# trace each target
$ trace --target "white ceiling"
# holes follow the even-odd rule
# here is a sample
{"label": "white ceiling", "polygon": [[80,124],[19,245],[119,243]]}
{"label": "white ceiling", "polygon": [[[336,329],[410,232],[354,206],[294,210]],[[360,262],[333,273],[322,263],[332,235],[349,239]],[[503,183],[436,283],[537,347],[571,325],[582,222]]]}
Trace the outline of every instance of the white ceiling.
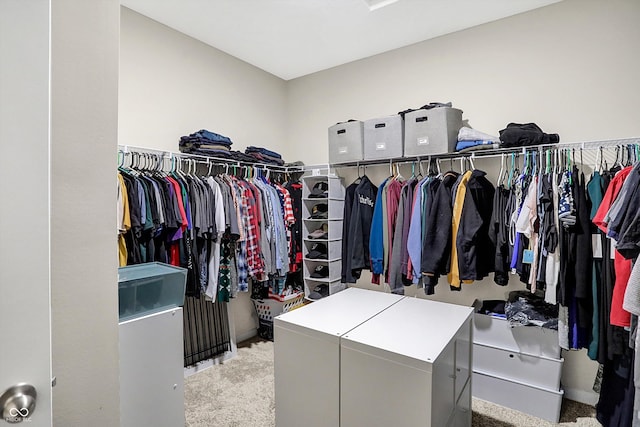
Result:
{"label": "white ceiling", "polygon": [[[390,1],[370,0],[120,0],[123,5],[168,26],[286,80],[312,73],[432,38],[555,3],[561,0],[404,0]],[[368,7],[379,3],[384,6],[373,10]]]}

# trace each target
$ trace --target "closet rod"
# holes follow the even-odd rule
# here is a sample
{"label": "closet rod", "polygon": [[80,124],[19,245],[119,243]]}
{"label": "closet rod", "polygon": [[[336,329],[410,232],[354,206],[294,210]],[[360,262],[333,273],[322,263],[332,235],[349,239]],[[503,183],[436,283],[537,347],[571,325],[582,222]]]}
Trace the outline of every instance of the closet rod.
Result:
{"label": "closet rod", "polygon": [[283,166],[253,162],[222,158],[176,152],[128,145],[119,145],[118,148],[120,152],[127,153],[133,152],[144,153],[153,153],[160,154],[166,159],[177,158],[191,159],[206,164],[210,162],[218,162],[226,165],[247,166],[253,166],[262,169],[269,169],[281,172],[304,172],[304,166]]}
{"label": "closet rod", "polygon": [[[590,150],[602,148],[613,148],[620,146],[634,144],[640,144],[640,137],[631,138],[561,143],[519,147],[489,149],[463,153],[459,152],[418,156],[390,158],[371,160],[366,160],[329,164],[330,167],[337,169],[376,165],[386,165],[390,162],[397,164],[408,164],[425,161],[429,159],[454,160],[473,158],[473,159],[499,157],[503,154],[522,154],[528,151],[536,151],[550,149],[577,149]],[[327,163],[323,165],[305,165],[304,170],[316,169],[322,166],[326,167]]]}

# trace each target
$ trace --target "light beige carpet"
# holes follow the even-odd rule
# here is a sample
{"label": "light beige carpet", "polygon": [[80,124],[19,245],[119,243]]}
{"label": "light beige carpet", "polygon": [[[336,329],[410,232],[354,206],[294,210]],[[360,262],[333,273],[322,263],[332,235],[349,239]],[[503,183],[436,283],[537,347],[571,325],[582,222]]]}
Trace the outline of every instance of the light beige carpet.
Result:
{"label": "light beige carpet", "polygon": [[[185,381],[185,407],[187,427],[271,427],[275,425],[274,412],[273,343],[256,338],[238,345],[238,357],[189,377]],[[593,407],[568,400],[564,401],[560,424],[553,424],[525,414],[474,398],[472,427],[515,427],[578,426],[601,426],[595,419],[595,411]]]}

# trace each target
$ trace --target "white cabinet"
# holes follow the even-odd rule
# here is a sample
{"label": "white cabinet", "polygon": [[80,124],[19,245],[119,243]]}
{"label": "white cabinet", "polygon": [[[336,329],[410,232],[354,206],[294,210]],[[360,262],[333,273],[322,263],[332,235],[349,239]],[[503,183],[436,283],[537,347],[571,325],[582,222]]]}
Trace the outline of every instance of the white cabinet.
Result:
{"label": "white cabinet", "polygon": [[377,314],[402,300],[402,296],[353,288],[352,288],[276,317],[274,321],[275,414],[277,427],[297,427],[303,425],[309,427],[339,427],[340,383],[340,337]]}
{"label": "white cabinet", "polygon": [[[305,296],[308,298],[319,285],[322,289],[322,295],[327,296],[345,289],[345,285],[340,282],[342,265],[341,250],[342,228],[343,218],[345,189],[342,178],[332,175],[311,175],[302,177],[303,187],[303,204],[302,208],[303,228],[303,244]],[[318,249],[327,254],[320,258],[309,256]]]}
{"label": "white cabinet", "polygon": [[356,427],[372,425],[415,426],[470,426],[471,397],[469,392],[471,355],[472,308],[415,298],[405,298],[344,335],[341,340],[340,427]]}
{"label": "white cabinet", "polygon": [[560,381],[564,361],[560,356],[557,331],[533,326],[523,326],[511,328],[506,320],[482,314],[476,313],[474,323],[473,396],[556,423],[559,421],[563,392]]}
{"label": "white cabinet", "polygon": [[153,426],[185,426],[184,399],[183,309],[175,308],[119,323],[120,379],[120,411],[121,427]]}

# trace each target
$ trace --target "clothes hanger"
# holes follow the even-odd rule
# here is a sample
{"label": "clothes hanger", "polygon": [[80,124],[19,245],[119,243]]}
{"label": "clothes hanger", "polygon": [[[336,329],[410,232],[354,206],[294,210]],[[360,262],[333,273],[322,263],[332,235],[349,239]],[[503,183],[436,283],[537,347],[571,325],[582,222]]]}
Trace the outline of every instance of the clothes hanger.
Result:
{"label": "clothes hanger", "polygon": [[502,185],[503,177],[504,173],[505,159],[505,153],[501,153],[500,158],[500,168],[498,177],[496,182],[496,186],[498,186]]}
{"label": "clothes hanger", "polygon": [[400,167],[399,163],[396,163],[396,175],[395,179],[398,181],[404,181],[405,179],[402,175],[400,171]]}
{"label": "clothes hanger", "polygon": [[360,173],[360,165],[358,161],[357,163],[357,178],[353,182],[357,184],[360,183],[362,179],[362,175]]}
{"label": "clothes hanger", "polygon": [[511,160],[508,177],[507,184],[508,187],[510,188],[512,185],[512,181],[515,165],[515,153],[511,153]]}

